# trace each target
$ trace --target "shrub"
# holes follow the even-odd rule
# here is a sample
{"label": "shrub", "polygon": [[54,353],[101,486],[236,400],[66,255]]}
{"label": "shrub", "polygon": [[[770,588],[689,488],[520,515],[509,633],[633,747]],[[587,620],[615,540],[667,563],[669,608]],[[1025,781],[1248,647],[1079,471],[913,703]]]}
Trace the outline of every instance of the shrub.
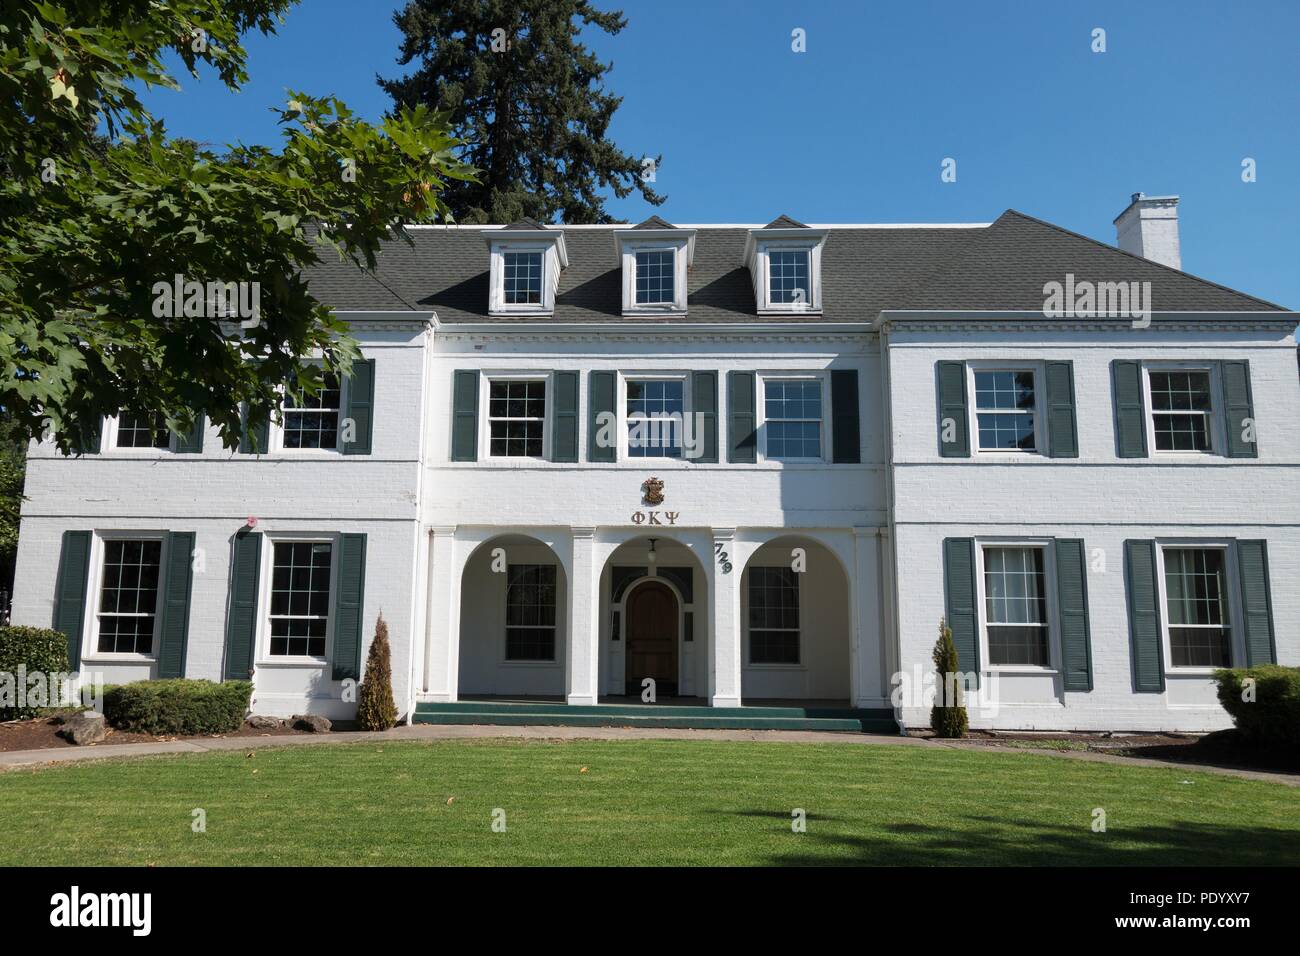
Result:
{"label": "shrub", "polygon": [[122,730],[155,735],[189,735],[233,732],[241,727],[248,709],[252,686],[250,681],[230,681],[219,683],[203,680],[169,679],[136,682],[112,687],[104,692],[105,717],[112,726]]}
{"label": "shrub", "polygon": [[[36,689],[26,683],[26,675],[37,673],[45,675],[65,674],[69,671],[68,652],[68,638],[62,633],[49,629],[21,626],[0,627],[0,720],[22,719],[36,716],[44,706],[56,706],[59,702],[48,699],[54,691],[47,680],[42,685],[42,691],[39,695],[31,692]],[[19,676],[23,677],[23,688],[19,687]]]}
{"label": "shrub", "polygon": [[361,730],[380,731],[389,729],[396,724],[397,715],[392,693],[391,674],[391,651],[386,623],[380,614],[377,622],[375,635],[369,650],[363,681],[359,690],[357,720]]}
{"label": "shrub", "polygon": [[959,675],[960,669],[958,653],[952,640],[952,633],[942,618],[939,625],[939,636],[933,652],[933,659],[937,673],[936,699],[931,711],[931,728],[938,738],[959,738],[964,736],[968,729],[968,718],[963,702],[963,690]]}
{"label": "shrub", "polygon": [[[1263,665],[1249,668],[1220,669],[1214,673],[1219,701],[1232,717],[1243,740],[1257,746],[1300,747],[1300,668],[1271,665]],[[1253,679],[1253,688],[1246,684]]]}

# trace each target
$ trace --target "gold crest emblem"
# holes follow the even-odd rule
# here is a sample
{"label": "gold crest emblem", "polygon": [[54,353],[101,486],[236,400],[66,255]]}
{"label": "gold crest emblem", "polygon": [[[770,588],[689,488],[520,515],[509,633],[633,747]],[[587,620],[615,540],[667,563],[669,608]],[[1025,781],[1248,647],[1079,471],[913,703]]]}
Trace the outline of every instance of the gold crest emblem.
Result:
{"label": "gold crest emblem", "polygon": [[664,481],[657,477],[650,477],[641,485],[644,495],[644,502],[648,505],[660,505],[664,500]]}

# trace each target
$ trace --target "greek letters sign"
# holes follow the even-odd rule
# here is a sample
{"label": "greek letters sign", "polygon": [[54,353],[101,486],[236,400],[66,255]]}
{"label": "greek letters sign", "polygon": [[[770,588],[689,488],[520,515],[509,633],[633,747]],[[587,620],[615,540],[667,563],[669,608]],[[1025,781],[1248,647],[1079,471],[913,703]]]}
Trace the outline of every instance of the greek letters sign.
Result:
{"label": "greek letters sign", "polygon": [[679,512],[654,510],[648,511],[642,511],[638,510],[631,515],[632,524],[653,526],[674,525],[679,516]]}

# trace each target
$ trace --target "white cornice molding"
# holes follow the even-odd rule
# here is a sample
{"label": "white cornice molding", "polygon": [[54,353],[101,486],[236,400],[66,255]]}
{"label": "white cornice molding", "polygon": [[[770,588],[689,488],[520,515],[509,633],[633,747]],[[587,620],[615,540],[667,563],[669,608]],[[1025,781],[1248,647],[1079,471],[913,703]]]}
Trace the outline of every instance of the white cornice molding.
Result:
{"label": "white cornice molding", "polygon": [[1252,312],[1152,312],[1149,326],[1135,328],[1132,317],[1108,316],[1049,318],[1039,311],[888,310],[883,310],[871,326],[876,332],[887,332],[896,327],[925,332],[946,331],[977,326],[982,330],[1003,332],[1048,331],[1105,331],[1128,330],[1139,332],[1155,328],[1163,330],[1229,331],[1287,331],[1300,324],[1300,313],[1263,310]]}

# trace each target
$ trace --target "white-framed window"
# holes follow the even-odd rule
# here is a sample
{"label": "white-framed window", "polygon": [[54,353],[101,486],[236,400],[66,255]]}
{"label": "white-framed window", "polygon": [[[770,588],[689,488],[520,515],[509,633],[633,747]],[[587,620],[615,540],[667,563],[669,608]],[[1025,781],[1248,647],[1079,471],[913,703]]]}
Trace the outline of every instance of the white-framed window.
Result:
{"label": "white-framed window", "polygon": [[768,303],[773,306],[808,307],[812,300],[811,285],[811,250],[804,248],[773,248],[768,250]]}
{"label": "white-framed window", "polygon": [[541,250],[507,251],[502,253],[503,283],[503,302],[508,306],[540,306],[543,300],[543,284],[544,254]]}
{"label": "white-framed window", "polygon": [[1160,583],[1163,598],[1166,660],[1170,668],[1202,671],[1231,666],[1234,655],[1234,593],[1228,582],[1236,579],[1227,543],[1194,543],[1170,542],[1160,544]]}
{"label": "white-framed window", "polygon": [[1040,378],[1035,367],[987,366],[971,363],[969,367],[970,386],[974,396],[973,410],[977,449],[981,452],[1038,452],[1042,446],[1041,438],[1042,422],[1038,407],[1038,385]]}
{"label": "white-framed window", "polygon": [[676,250],[669,248],[640,250],[634,252],[635,280],[634,301],[637,306],[656,305],[672,305],[675,301]]}
{"label": "white-framed window", "polygon": [[805,312],[819,313],[822,309],[821,252],[828,233],[825,229],[800,228],[752,229],[747,240],[745,256],[754,285],[756,304],[760,314],[795,313]]}
{"label": "white-framed window", "polygon": [[554,662],[556,657],[557,572],[554,564],[509,564],[507,569],[505,629],[505,660],[509,662]]}
{"label": "white-framed window", "polygon": [[268,539],[264,592],[267,596],[263,623],[265,631],[263,646],[264,659],[270,662],[305,661],[318,664],[328,658],[335,595],[334,540],[330,538],[286,537]]}
{"label": "white-framed window", "polygon": [[1217,393],[1215,369],[1211,366],[1185,366],[1153,364],[1144,367],[1148,418],[1148,438],[1151,446],[1157,453],[1212,454],[1223,444],[1218,436],[1220,411],[1212,397]]}
{"label": "white-framed window", "polygon": [[990,668],[1051,669],[1054,661],[1052,620],[1054,612],[1051,597],[1048,552],[1045,543],[989,542],[979,544],[981,590],[983,602],[982,627],[985,649],[984,659]]}
{"label": "white-framed window", "polygon": [[482,232],[490,247],[489,292],[488,311],[493,314],[549,314],[553,312],[560,273],[567,265],[567,254],[562,230],[536,227],[514,229],[489,229]]}
{"label": "white-framed window", "polygon": [[94,612],[90,614],[88,639],[83,647],[83,656],[97,658],[153,659],[156,655],[161,592],[166,545],[162,534],[110,532],[96,536],[92,567],[96,568],[89,603]]}
{"label": "white-framed window", "polygon": [[745,572],[748,580],[747,593],[748,662],[752,665],[800,665],[800,613],[799,584],[801,575],[786,565],[774,566],[751,566]]}
{"label": "white-framed window", "polygon": [[163,415],[151,412],[139,413],[124,411],[107,420],[105,447],[117,450],[156,451],[166,451],[172,447],[173,436]]}
{"label": "white-framed window", "polygon": [[548,430],[547,401],[548,377],[526,376],[486,375],[487,403],[487,454],[491,457],[513,457],[546,458]]}
{"label": "white-framed window", "polygon": [[317,394],[311,395],[300,389],[290,388],[285,389],[282,412],[283,422],[279,429],[279,446],[282,451],[337,451],[341,448],[344,400],[344,386],[337,374],[327,371],[323,375],[322,385]]}
{"label": "white-framed window", "polygon": [[624,457],[632,459],[643,458],[659,458],[682,459],[685,452],[685,420],[689,410],[688,382],[685,374],[664,374],[622,377],[624,431],[623,435]]}
{"label": "white-framed window", "polygon": [[821,377],[765,377],[761,378],[762,394],[762,420],[761,429],[764,459],[782,461],[824,461],[825,435],[825,387]]}

